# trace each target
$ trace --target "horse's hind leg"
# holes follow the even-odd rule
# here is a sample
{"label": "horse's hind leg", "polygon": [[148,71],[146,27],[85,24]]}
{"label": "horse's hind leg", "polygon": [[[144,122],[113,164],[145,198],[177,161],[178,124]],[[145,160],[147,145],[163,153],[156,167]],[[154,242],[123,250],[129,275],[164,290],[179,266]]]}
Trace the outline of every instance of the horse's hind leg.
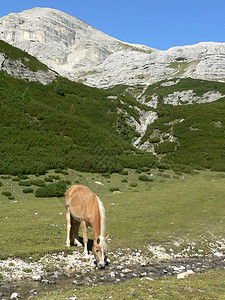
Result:
{"label": "horse's hind leg", "polygon": [[70,232],[70,246],[74,246],[75,242],[75,227],[74,229],[75,224],[74,226],[75,221],[71,215],[70,216],[70,221],[71,225]]}
{"label": "horse's hind leg", "polygon": [[75,238],[74,240],[74,244],[78,246],[82,246],[82,245],[79,240],[78,234],[80,225],[80,222],[75,220],[74,221],[74,234]]}

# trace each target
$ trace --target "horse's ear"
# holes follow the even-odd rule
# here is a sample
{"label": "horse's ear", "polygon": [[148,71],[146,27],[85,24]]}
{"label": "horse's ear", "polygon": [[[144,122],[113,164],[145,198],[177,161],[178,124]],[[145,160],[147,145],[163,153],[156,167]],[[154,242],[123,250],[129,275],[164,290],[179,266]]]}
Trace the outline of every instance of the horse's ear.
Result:
{"label": "horse's ear", "polygon": [[105,238],[105,241],[107,241],[109,237],[109,236],[108,234]]}
{"label": "horse's ear", "polygon": [[100,239],[98,237],[97,242],[97,244],[100,244]]}

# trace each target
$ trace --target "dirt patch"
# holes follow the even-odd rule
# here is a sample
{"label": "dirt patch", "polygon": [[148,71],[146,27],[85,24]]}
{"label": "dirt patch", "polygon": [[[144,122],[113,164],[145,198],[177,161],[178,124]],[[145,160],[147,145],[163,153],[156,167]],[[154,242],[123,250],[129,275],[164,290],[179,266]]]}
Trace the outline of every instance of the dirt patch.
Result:
{"label": "dirt patch", "polygon": [[[45,275],[36,274],[21,280],[12,280],[7,279],[1,280],[0,287],[0,299],[10,299],[13,293],[16,293],[21,297],[17,299],[35,299],[35,296],[41,291],[49,291],[54,290],[57,288],[68,286],[94,286],[112,284],[116,284],[135,278],[146,278],[149,280],[154,280],[154,277],[170,276],[187,272],[196,273],[204,272],[213,269],[225,269],[225,256],[217,256],[199,257],[199,256],[183,258],[158,260],[147,258],[140,252],[133,252],[133,255],[122,256],[122,252],[117,254],[118,259],[111,262],[107,268],[103,270],[98,270],[94,265],[92,260],[88,263],[84,263],[81,256],[80,264],[81,266],[79,270],[72,264],[72,268],[68,269],[68,271],[60,272],[54,271],[45,273]],[[70,256],[68,260],[72,260]],[[37,276],[35,280],[34,276]]]}

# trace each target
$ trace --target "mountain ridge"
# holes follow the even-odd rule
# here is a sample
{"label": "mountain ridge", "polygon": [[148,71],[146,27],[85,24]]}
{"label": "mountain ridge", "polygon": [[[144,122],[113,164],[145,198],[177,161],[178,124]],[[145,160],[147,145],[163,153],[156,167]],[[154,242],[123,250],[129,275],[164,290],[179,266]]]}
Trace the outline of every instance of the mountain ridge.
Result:
{"label": "mountain ridge", "polygon": [[207,80],[225,81],[225,43],[203,42],[194,45],[178,46],[163,50],[154,49],[144,45],[133,44],[121,41],[106,34],[94,28],[90,25],[70,15],[55,9],[45,8],[34,8],[20,13],[12,13],[7,16],[0,18],[0,38],[8,43],[21,49],[36,57],[43,63],[61,75],[75,81],[78,81],[90,86],[101,88],[106,88],[117,85],[138,85],[136,84],[149,85],[165,79],[168,80],[175,77],[184,78],[188,77]]}

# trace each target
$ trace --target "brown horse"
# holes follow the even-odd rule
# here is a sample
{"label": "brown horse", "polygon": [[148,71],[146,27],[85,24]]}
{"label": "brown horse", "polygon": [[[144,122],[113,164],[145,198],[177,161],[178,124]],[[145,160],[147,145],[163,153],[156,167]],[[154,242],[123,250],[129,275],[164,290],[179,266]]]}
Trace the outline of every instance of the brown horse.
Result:
{"label": "brown horse", "polygon": [[92,252],[95,256],[98,268],[105,268],[107,261],[107,248],[105,234],[105,210],[103,205],[99,198],[85,185],[73,185],[66,191],[65,196],[66,219],[67,237],[66,243],[66,247],[70,247],[71,244],[79,245],[78,237],[78,233],[80,225],[82,230],[84,246],[84,252],[85,258],[88,254],[87,245],[88,241],[87,232],[87,226],[91,226],[93,229],[93,243]]}

